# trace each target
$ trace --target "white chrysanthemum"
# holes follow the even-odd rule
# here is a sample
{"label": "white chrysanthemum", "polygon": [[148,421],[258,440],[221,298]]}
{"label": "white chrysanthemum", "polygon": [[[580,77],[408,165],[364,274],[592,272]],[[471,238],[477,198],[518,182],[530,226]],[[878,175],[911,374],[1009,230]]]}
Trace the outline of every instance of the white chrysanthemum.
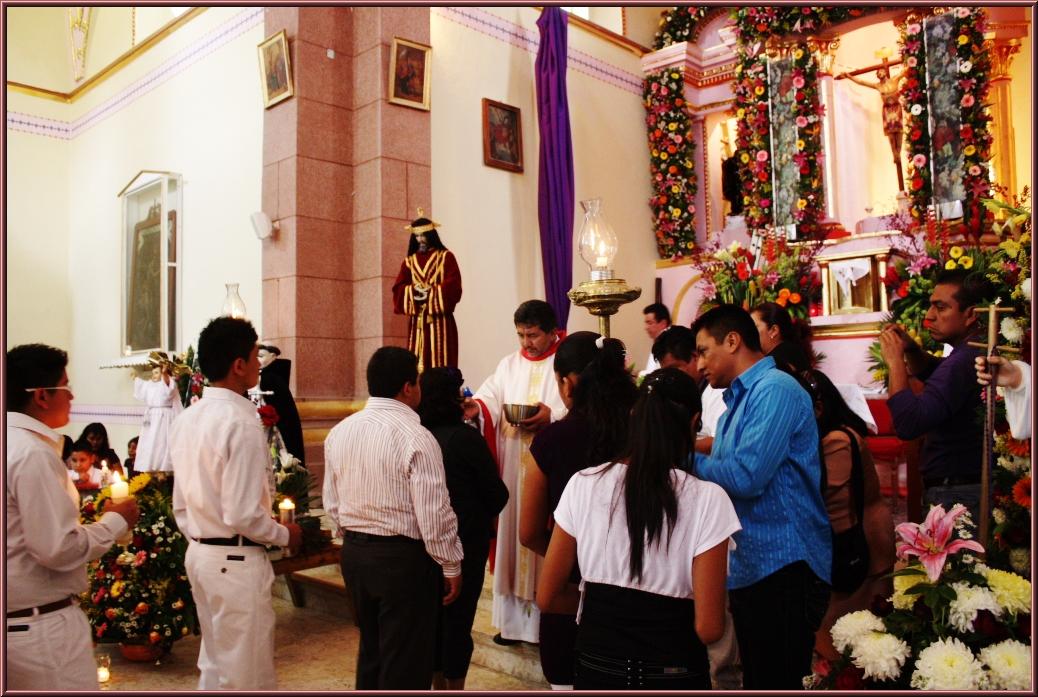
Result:
{"label": "white chrysanthemum", "polygon": [[868,632],[859,638],[852,653],[852,658],[855,665],[863,670],[865,678],[881,680],[891,680],[898,677],[905,662],[911,651],[906,642],[891,634],[884,632]]}
{"label": "white chrysanthemum", "polygon": [[1007,640],[1000,643],[982,649],[979,655],[980,661],[987,666],[988,689],[1005,690],[1031,690],[1031,647],[1015,640]]}
{"label": "white chrysanthemum", "polygon": [[1023,330],[1015,319],[1011,317],[1006,317],[1001,320],[1000,329],[1002,334],[1010,343],[1019,343],[1022,339],[1024,334]]}
{"label": "white chrysanthemum", "polygon": [[1009,558],[1010,566],[1019,574],[1027,574],[1030,569],[1030,551],[1026,548],[1015,548],[1010,551]]}
{"label": "white chrysanthemum", "polygon": [[842,653],[849,647],[854,648],[859,638],[870,632],[881,632],[886,630],[882,620],[866,609],[844,615],[835,622],[831,630],[834,646],[836,650]]}
{"label": "white chrysanthemum", "polygon": [[980,610],[989,610],[996,616],[1001,616],[1002,610],[993,592],[989,589],[970,585],[964,582],[956,582],[951,585],[956,593],[956,599],[950,602],[948,622],[961,633],[971,633],[973,629],[973,624]]}
{"label": "white chrysanthemum", "polygon": [[1020,285],[1020,291],[1024,298],[1027,302],[1031,302],[1031,279],[1030,277],[1023,281]]}
{"label": "white chrysanthemum", "polygon": [[910,110],[912,115],[917,116],[922,113],[922,106],[919,104],[913,104]]}
{"label": "white chrysanthemum", "polygon": [[966,645],[956,638],[946,638],[935,642],[921,651],[916,662],[916,667],[910,682],[911,688],[931,690],[977,690],[986,678],[981,664]]}

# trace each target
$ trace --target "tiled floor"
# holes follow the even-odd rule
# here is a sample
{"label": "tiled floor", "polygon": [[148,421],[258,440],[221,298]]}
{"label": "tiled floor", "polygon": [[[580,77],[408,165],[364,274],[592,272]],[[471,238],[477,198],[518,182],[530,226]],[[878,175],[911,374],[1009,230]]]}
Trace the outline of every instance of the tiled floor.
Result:
{"label": "tiled floor", "polygon": [[[303,608],[296,608],[288,601],[275,597],[276,627],[276,647],[275,660],[279,690],[319,691],[352,690],[354,686],[356,654],[359,632],[350,620]],[[195,635],[176,643],[171,653],[157,664],[128,662],[119,654],[118,647],[111,645],[99,645],[96,652],[108,652],[111,656],[111,679],[101,689],[134,692],[147,691],[196,690],[198,677],[196,662],[200,639]],[[506,691],[543,689],[543,686],[472,665],[466,683],[467,690]]]}

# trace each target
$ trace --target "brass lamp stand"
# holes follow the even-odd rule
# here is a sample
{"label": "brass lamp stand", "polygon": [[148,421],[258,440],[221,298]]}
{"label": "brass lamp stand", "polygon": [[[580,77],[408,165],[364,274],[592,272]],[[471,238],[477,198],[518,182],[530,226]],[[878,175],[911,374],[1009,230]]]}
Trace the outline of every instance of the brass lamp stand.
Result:
{"label": "brass lamp stand", "polygon": [[591,280],[582,282],[566,293],[573,304],[586,308],[594,316],[599,317],[599,333],[606,338],[610,336],[610,316],[617,313],[619,307],[640,297],[642,289],[630,286],[622,279],[614,278],[612,263],[618,248],[617,237],[601,213],[601,199],[595,198],[581,201],[585,216],[579,240],[580,255],[589,266]]}
{"label": "brass lamp stand", "polygon": [[609,278],[605,279],[586,281],[581,283],[567,293],[570,300],[576,305],[586,309],[599,320],[599,332],[602,336],[610,337],[610,316],[617,313],[621,305],[629,303],[639,298],[641,294],[641,288],[629,286],[623,279]]}

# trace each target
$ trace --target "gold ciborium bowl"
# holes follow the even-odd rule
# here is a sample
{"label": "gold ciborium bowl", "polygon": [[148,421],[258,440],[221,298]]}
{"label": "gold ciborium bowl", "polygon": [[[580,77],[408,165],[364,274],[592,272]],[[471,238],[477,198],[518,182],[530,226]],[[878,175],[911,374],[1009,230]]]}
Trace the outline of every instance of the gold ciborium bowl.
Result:
{"label": "gold ciborium bowl", "polygon": [[527,419],[533,416],[538,412],[538,405],[512,404],[504,404],[504,410],[505,418],[511,425],[518,425],[520,421]]}

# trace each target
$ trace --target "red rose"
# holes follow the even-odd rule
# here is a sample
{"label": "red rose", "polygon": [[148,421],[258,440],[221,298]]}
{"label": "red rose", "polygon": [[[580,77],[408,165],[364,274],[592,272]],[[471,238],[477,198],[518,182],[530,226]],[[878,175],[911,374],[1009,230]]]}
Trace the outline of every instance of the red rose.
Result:
{"label": "red rose", "polygon": [[909,285],[910,285],[908,281],[902,282],[897,291],[897,295],[902,298],[906,297],[909,293]]}
{"label": "red rose", "polygon": [[923,180],[920,178],[914,178],[912,181],[912,186],[913,190],[917,191],[921,189],[923,185]]}
{"label": "red rose", "polygon": [[863,671],[852,664],[849,664],[836,676],[833,687],[837,690],[860,690],[864,688]]}
{"label": "red rose", "polygon": [[739,262],[737,265],[737,275],[740,280],[746,280],[749,276],[749,270],[747,266],[744,262]]}
{"label": "red rose", "polygon": [[758,172],[758,179],[763,182],[768,180],[769,178],[768,173],[765,171],[762,171]]}
{"label": "red rose", "polygon": [[917,128],[912,130],[910,134],[910,140],[915,141],[922,137],[922,130]]}
{"label": "red rose", "polygon": [[275,408],[271,405],[266,404],[258,408],[258,413],[264,426],[268,428],[275,426],[279,420],[279,416]]}

